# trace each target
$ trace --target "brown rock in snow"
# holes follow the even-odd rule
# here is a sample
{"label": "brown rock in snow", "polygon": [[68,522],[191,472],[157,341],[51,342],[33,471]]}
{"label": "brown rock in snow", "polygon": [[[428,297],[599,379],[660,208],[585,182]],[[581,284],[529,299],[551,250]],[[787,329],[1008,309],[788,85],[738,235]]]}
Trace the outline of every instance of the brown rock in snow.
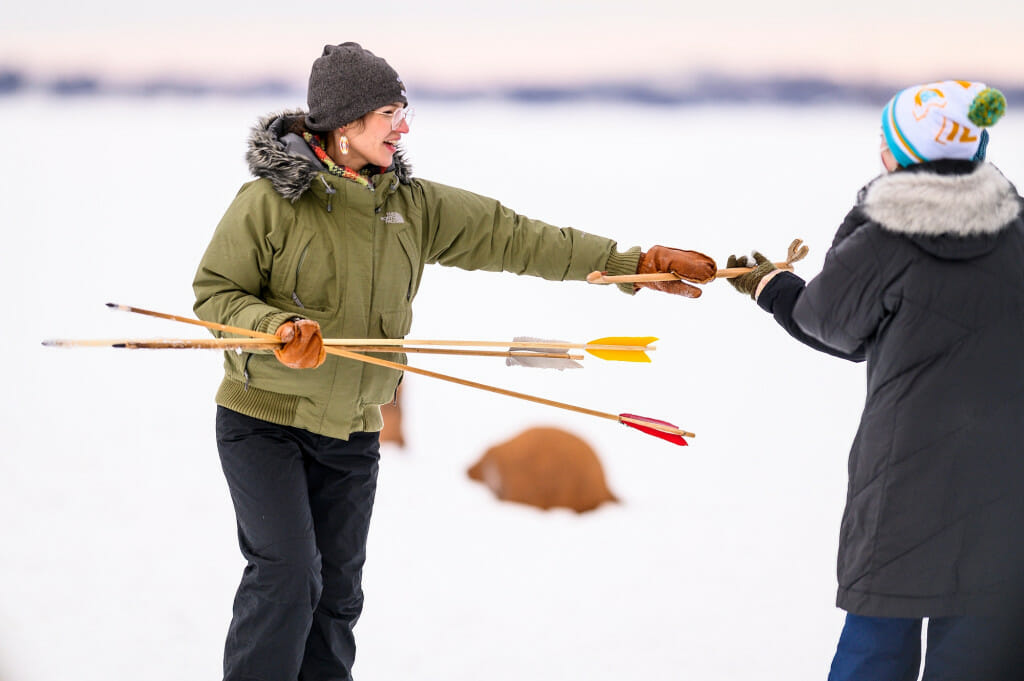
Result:
{"label": "brown rock in snow", "polygon": [[499,499],[527,504],[544,509],[563,507],[582,512],[594,509],[605,502],[618,500],[608,488],[603,468],[595,452],[585,441],[568,432],[554,427],[534,427],[526,430],[510,440],[490,448],[467,472],[470,478],[481,482],[491,489]]}

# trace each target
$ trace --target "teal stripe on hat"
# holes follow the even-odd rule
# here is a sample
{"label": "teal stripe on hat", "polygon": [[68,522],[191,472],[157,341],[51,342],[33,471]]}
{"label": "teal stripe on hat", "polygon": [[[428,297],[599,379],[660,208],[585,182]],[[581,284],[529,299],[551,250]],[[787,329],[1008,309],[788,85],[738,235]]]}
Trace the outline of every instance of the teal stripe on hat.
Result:
{"label": "teal stripe on hat", "polygon": [[882,129],[885,136],[887,145],[902,168],[928,160],[919,152],[913,146],[899,127],[895,117],[896,105],[902,92],[892,98],[883,111],[882,116]]}

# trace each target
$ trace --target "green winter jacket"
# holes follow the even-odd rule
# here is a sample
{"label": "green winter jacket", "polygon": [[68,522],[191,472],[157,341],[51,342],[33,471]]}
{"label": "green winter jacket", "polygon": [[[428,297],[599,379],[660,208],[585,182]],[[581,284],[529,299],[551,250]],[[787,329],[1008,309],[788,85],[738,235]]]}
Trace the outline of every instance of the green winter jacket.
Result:
{"label": "green winter jacket", "polygon": [[[256,179],[244,185],[222,218],[201,261],[193,283],[196,299],[194,310],[200,319],[272,333],[285,321],[298,317],[317,320],[325,338],[403,338],[411,327],[413,302],[427,262],[473,270],[504,271],[556,280],[582,280],[594,270],[623,274],[636,272],[640,249],[619,254],[613,241],[568,228],[562,229],[517,215],[494,200],[448,186],[414,178],[399,152],[394,167],[370,178],[375,190],[328,173],[300,137],[287,131],[293,118],[303,112],[289,112],[263,118],[251,133],[247,158]],[[379,406],[393,400],[402,372],[329,355],[320,368],[299,370],[284,367],[270,352],[225,353],[225,376],[215,399],[220,405],[249,416],[344,440],[353,432],[378,430],[383,426]],[[404,364],[403,353],[378,355]]]}

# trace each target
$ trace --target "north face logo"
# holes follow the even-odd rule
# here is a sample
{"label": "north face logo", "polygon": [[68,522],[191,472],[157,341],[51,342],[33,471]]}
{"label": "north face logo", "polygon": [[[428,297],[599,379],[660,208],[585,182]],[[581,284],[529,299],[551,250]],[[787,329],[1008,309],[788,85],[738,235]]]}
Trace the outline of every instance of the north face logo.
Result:
{"label": "north face logo", "polygon": [[405,224],[404,217],[400,213],[391,211],[393,212],[388,212],[383,216],[381,218],[382,221],[387,224]]}

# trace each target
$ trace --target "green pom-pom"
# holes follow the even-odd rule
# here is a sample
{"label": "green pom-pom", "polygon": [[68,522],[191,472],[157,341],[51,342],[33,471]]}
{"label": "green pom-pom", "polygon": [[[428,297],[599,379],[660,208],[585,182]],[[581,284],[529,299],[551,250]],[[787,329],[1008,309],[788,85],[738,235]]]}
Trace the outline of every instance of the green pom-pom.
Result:
{"label": "green pom-pom", "polygon": [[1006,100],[1004,95],[998,90],[991,88],[986,88],[979,93],[972,102],[968,114],[968,119],[980,127],[991,127],[1004,115],[1006,107]]}

